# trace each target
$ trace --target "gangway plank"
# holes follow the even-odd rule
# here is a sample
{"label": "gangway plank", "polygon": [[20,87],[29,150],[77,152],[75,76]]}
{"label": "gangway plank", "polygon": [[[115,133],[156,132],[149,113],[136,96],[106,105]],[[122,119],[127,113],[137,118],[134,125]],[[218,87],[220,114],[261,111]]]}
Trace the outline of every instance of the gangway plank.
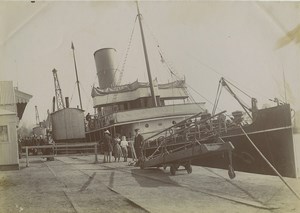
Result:
{"label": "gangway plank", "polygon": [[[226,131],[226,127],[222,126],[220,122],[216,125],[212,125],[218,115],[217,122],[225,111],[212,116],[205,116],[205,118],[200,118],[202,113],[200,113],[185,120],[156,134],[157,140],[152,136],[143,141],[142,150],[142,156],[138,163],[142,170],[147,167],[165,167],[170,166],[171,175],[175,175],[176,171],[180,166],[184,166],[188,173],[192,173],[191,160],[195,158],[199,158],[203,156],[227,153],[229,162],[228,173],[230,178],[234,178],[235,175],[232,164],[232,152],[234,147],[230,141],[226,142],[219,136],[220,132]],[[210,122],[210,128],[204,131],[202,128],[208,124]],[[158,144],[154,148],[152,144]],[[205,135],[205,139],[201,138]]]}
{"label": "gangway plank", "polygon": [[226,142],[224,143],[202,144],[196,145],[189,148],[174,152],[163,153],[157,157],[150,159],[145,159],[142,166],[145,167],[159,167],[165,165],[174,163],[175,164],[179,162],[188,161],[194,158],[209,154],[220,152],[231,152],[234,148],[231,142]]}

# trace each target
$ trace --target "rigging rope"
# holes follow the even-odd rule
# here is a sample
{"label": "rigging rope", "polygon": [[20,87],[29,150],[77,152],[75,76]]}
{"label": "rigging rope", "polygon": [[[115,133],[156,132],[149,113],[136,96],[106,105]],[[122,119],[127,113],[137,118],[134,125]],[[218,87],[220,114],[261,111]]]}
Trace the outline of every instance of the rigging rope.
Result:
{"label": "rigging rope", "polygon": [[214,115],[218,104],[219,102],[220,97],[222,90],[222,85],[220,88],[221,82],[221,81],[220,79],[218,86],[216,97],[215,101],[213,106],[212,115]]}
{"label": "rigging rope", "polygon": [[174,72],[176,72],[175,70],[171,68],[170,64],[166,59],[164,52],[161,48],[157,38],[155,36],[150,29],[150,28],[145,19],[144,19],[143,23],[144,22],[146,27],[150,33],[150,34],[152,37],[155,43],[157,48],[158,48],[158,52],[161,58],[161,62],[166,65],[166,66],[170,72],[174,74],[176,77],[177,72],[176,75]]}
{"label": "rigging rope", "polygon": [[134,33],[135,28],[137,19],[138,18],[138,14],[135,18],[134,24],[130,37],[128,45],[126,51],[124,59],[122,66],[121,71],[118,82],[117,87],[121,82],[122,79],[121,72],[122,74],[125,68],[125,64],[126,64],[129,52],[132,42],[132,40]]}
{"label": "rigging rope", "polygon": [[240,89],[236,86],[226,79],[224,79],[224,80],[238,90],[244,94],[251,99],[252,97]]}
{"label": "rigging rope", "polygon": [[247,104],[240,98],[226,87],[225,88],[236,100],[237,98],[237,102],[238,100],[242,106],[243,107],[248,108],[246,109],[250,110],[250,108],[248,104]]}
{"label": "rigging rope", "polygon": [[72,100],[74,93],[74,92],[76,85],[76,81],[75,83],[72,94],[70,101],[70,106],[72,101]]}
{"label": "rigging rope", "polygon": [[[138,16],[138,14],[135,18],[134,24],[130,37],[128,45],[126,49],[125,55],[121,70],[119,76],[118,81],[117,81],[115,86],[119,86],[121,83],[124,71],[128,56],[130,48],[132,43],[132,39],[133,37],[136,24],[136,23]],[[118,92],[117,92],[113,95],[112,102],[115,102],[117,98],[118,94]],[[118,68],[117,69],[118,71]]]}
{"label": "rigging rope", "polygon": [[[239,85],[240,84],[227,76],[221,73],[216,69],[204,63],[198,59],[198,58],[183,50],[182,50],[188,57],[189,55],[191,59],[192,57],[196,62],[212,71],[219,76],[225,76],[227,80],[228,79],[231,79],[232,82],[234,82]],[[266,96],[259,92],[249,88],[245,87],[245,85],[242,85],[242,87],[246,89],[248,91],[254,94],[258,95],[263,98],[267,100],[269,100],[269,97]]]}
{"label": "rigging rope", "polygon": [[[158,51],[159,54],[161,58],[161,61],[166,67],[170,73],[172,75],[176,77],[176,80],[181,80],[180,76],[179,78],[176,72],[173,68],[172,69],[170,64],[167,59],[163,56],[165,55],[162,49],[161,48],[157,38],[154,35],[150,29],[150,28],[146,21],[144,20],[145,25],[148,30],[150,33],[152,37],[156,44]],[[189,97],[188,98],[192,103],[196,103],[196,102],[192,95],[188,90],[184,90],[185,92],[184,96],[185,95]],[[199,106],[202,110],[203,110],[203,108]],[[180,91],[179,91],[180,93],[182,92]]]}
{"label": "rigging rope", "polygon": [[88,109],[91,105],[91,102],[92,98],[91,97],[87,95],[87,93],[84,88],[82,84],[79,82],[79,84],[80,84],[82,89],[84,92],[84,93],[88,99],[88,103],[87,106],[88,104]]}
{"label": "rigging rope", "polygon": [[[150,29],[146,21],[144,21],[145,25],[153,38],[154,41],[156,42],[159,54],[160,54],[161,60],[162,63],[165,64],[168,69],[170,73],[176,75],[171,68],[168,63],[163,56],[160,46],[158,41]],[[217,106],[219,102],[221,93],[222,92],[222,88],[221,86],[220,92],[218,88],[219,94],[217,91],[217,96],[213,105],[213,115],[218,107]],[[203,63],[197,59],[197,62],[203,65],[211,70],[217,74],[223,76],[223,74],[222,74],[215,69],[208,65]],[[227,82],[239,91],[251,99],[253,98],[233,84],[227,80],[226,79]],[[240,103],[249,110],[250,108],[247,104],[235,95],[236,98],[239,99]],[[211,102],[187,84],[186,85],[188,86],[195,92],[210,103],[212,104]],[[257,94],[261,95],[260,96],[266,98],[264,99],[270,100],[269,98],[259,93],[255,92],[253,93]],[[189,94],[190,99],[195,103],[197,103],[195,101],[189,92],[187,91]],[[231,93],[228,89],[227,87],[226,89]],[[251,91],[250,89],[247,90]]]}
{"label": "rigging rope", "polygon": [[[157,39],[152,32],[146,21],[144,20],[145,25],[148,30],[150,33],[154,41],[156,42],[159,54],[161,58],[161,62],[166,66],[171,75],[172,76],[174,76],[178,79],[176,80],[180,80],[180,79],[174,72],[167,61],[168,60],[165,60],[163,52],[160,47],[159,43]],[[212,114],[214,115],[216,111],[219,102],[221,93],[222,91],[222,87],[220,87],[220,82],[219,84],[215,101],[214,105],[210,100],[209,100],[202,95],[192,87],[188,84],[186,83],[187,86],[197,94],[207,101],[208,102],[213,106],[213,109]],[[200,62],[201,64],[206,66],[207,67],[211,70],[212,70],[219,75],[223,75],[220,73],[215,69],[205,64]],[[190,100],[194,103],[196,103],[196,102],[189,91],[187,90],[186,92]],[[232,82],[227,81],[228,83],[234,87],[247,96],[251,98],[248,94],[244,92],[231,83]],[[249,109],[249,106],[242,101],[241,102],[242,104]],[[239,98],[236,96],[235,94],[236,98]],[[229,89],[227,88],[226,88],[227,90]]]}

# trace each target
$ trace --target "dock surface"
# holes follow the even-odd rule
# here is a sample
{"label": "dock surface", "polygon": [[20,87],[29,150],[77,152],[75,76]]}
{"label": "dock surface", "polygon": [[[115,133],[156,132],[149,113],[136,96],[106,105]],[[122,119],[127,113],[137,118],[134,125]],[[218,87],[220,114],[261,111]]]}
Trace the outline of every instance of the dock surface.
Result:
{"label": "dock surface", "polygon": [[[201,212],[257,212],[261,213],[268,212],[300,212],[300,202],[295,196],[281,181],[277,176],[271,176],[236,172],[236,178],[232,180],[228,177],[227,170],[209,168],[197,166],[193,166],[193,172],[189,175],[184,169],[179,168],[174,177],[170,174],[169,169],[155,168],[141,170],[140,168],[128,165],[128,162],[122,162],[102,163],[103,156],[99,156],[99,162],[95,164],[93,155],[85,156],[56,157],[54,161],[49,161],[39,158],[31,158],[29,167],[26,167],[25,160],[21,159],[21,169],[17,171],[0,171],[0,213],[21,212],[25,213],[40,212],[110,212]],[[284,178],[296,192],[300,193],[300,179]]]}

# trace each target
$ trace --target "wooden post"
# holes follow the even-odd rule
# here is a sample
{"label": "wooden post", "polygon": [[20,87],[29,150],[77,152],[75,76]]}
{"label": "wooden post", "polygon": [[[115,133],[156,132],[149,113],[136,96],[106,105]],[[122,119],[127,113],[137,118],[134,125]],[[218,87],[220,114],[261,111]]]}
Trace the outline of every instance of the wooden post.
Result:
{"label": "wooden post", "polygon": [[28,147],[26,145],[26,167],[29,167],[28,152]]}
{"label": "wooden post", "polygon": [[95,162],[93,163],[98,163],[97,150],[97,142],[94,147],[95,147]]}

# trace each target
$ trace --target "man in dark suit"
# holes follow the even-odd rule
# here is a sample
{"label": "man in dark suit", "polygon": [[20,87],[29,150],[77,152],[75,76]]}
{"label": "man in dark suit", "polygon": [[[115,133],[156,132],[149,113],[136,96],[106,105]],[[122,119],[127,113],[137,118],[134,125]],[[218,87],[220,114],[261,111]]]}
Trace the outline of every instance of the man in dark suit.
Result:
{"label": "man in dark suit", "polygon": [[138,161],[140,160],[141,156],[142,152],[141,154],[142,148],[142,142],[144,139],[142,135],[140,133],[140,129],[135,129],[135,133],[136,133],[134,140],[134,147]]}

